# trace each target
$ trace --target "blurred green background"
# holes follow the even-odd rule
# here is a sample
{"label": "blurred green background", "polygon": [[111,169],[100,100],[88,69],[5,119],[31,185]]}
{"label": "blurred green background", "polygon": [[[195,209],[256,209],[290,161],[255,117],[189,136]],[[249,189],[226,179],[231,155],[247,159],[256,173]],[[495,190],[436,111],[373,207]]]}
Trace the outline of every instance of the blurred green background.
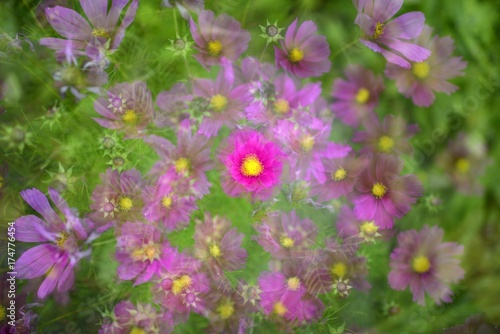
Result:
{"label": "blurred green background", "polygon": [[[376,112],[381,117],[389,114],[400,115],[412,123],[418,124],[421,130],[413,139],[415,156],[404,157],[407,172],[417,174],[424,185],[425,194],[410,213],[396,224],[396,229],[419,228],[426,224],[441,226],[445,231],[445,239],[463,244],[466,248],[462,263],[466,273],[465,279],[454,287],[454,303],[438,306],[429,299],[425,308],[412,303],[410,293],[392,291],[387,284],[388,257],[396,242],[367,245],[360,250],[368,259],[372,289],[369,294],[355,292],[346,300],[338,301],[327,295],[324,300],[327,307],[321,323],[299,329],[300,333],[328,333],[330,327],[364,328],[383,333],[438,333],[444,328],[463,323],[468,316],[482,312],[495,324],[500,322],[500,175],[499,170],[500,90],[498,33],[500,29],[500,1],[459,0],[453,1],[415,1],[405,1],[400,13],[422,11],[435,34],[453,37],[456,45],[455,56],[462,56],[468,63],[465,76],[452,80],[461,90],[450,96],[439,94],[430,108],[419,108],[399,94],[393,82],[385,79],[386,88]],[[0,58],[0,81],[2,98],[0,102],[0,214],[3,232],[7,223],[29,212],[18,192],[31,186],[46,191],[49,185],[64,191],[63,196],[82,213],[88,212],[90,196],[99,179],[98,175],[111,165],[110,161],[119,156],[125,160],[124,169],[137,168],[145,174],[157,158],[153,151],[138,140],[122,141],[123,148],[113,156],[105,155],[99,146],[105,131],[90,118],[97,116],[93,108],[93,94],[78,102],[71,95],[62,100],[53,83],[53,73],[59,69],[51,51],[38,45],[40,37],[57,36],[38,9],[40,1],[20,0],[2,0],[0,4],[0,33],[7,33],[13,40],[18,32],[33,42],[35,53],[23,42],[23,52],[10,52],[8,56]],[[261,25],[278,20],[278,26],[285,28],[296,18],[316,21],[320,33],[326,36],[333,53],[337,52],[330,73],[321,77],[325,98],[329,97],[333,80],[342,76],[346,65],[359,63],[379,74],[383,74],[385,59],[358,44],[348,49],[342,49],[359,36],[358,28],[353,23],[356,13],[351,1],[312,0],[308,1],[274,0],[206,0],[206,8],[233,16],[253,35],[246,55],[261,57],[263,61],[274,62],[274,52],[259,35]],[[96,333],[102,312],[112,309],[117,301],[127,298],[137,301],[149,301],[149,287],[145,285],[131,289],[131,282],[115,285],[114,238],[110,231],[94,242],[91,260],[81,262],[71,300],[67,307],[59,308],[51,297],[39,312],[39,333]],[[125,81],[144,80],[154,95],[189,77],[183,59],[166,49],[175,37],[173,9],[161,8],[159,0],[141,0],[135,21],[129,28],[120,49],[113,55],[109,70],[109,86]],[[240,231],[246,234],[244,245],[250,252],[246,270],[232,274],[235,278],[255,282],[259,272],[266,269],[267,254],[249,238],[253,233],[251,213],[253,208],[243,199],[227,198],[218,184],[216,171],[209,173],[213,186],[211,194],[199,202],[200,209],[192,217],[202,217],[204,211],[227,216]],[[476,180],[485,187],[483,193],[474,195],[460,193],[449,179],[449,172],[438,165],[439,157],[446,152],[448,143],[460,132],[466,133],[476,147],[486,147],[486,156],[482,161],[483,170]],[[334,231],[335,216],[324,210],[315,210],[303,203],[285,203],[280,206],[286,210],[295,209],[303,216],[313,219],[326,234]],[[171,234],[172,243],[183,249],[193,244],[192,235],[194,228],[192,223],[187,230]],[[178,326],[177,333],[200,333],[207,320],[193,315],[188,324]],[[334,121],[332,139],[349,143],[354,130]],[[208,73],[188,54],[187,64],[192,76],[214,77],[217,72]],[[152,133],[175,139],[175,129],[152,129]],[[181,36],[189,33],[188,24],[177,14],[177,22]],[[264,321],[253,333],[272,333],[272,325]],[[6,233],[2,232],[1,272],[5,271],[4,240]],[[0,51],[5,51],[12,41],[3,36]],[[78,1],[59,1],[80,11]],[[17,243],[18,252],[30,246]]]}

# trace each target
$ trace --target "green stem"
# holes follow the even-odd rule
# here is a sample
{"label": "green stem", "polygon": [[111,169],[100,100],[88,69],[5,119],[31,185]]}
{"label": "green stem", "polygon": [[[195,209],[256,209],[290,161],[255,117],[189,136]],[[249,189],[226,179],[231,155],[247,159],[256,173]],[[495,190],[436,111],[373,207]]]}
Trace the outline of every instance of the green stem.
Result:
{"label": "green stem", "polygon": [[358,38],[357,38],[348,44],[344,46],[331,55],[330,59],[332,60],[338,56],[338,55],[351,47],[357,42],[358,42]]}

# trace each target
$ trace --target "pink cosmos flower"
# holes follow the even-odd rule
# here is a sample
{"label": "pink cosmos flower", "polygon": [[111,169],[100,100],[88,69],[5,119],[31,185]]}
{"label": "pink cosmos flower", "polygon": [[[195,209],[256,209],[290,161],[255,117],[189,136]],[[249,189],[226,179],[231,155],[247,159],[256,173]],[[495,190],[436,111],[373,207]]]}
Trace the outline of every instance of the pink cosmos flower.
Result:
{"label": "pink cosmos flower", "polygon": [[416,44],[421,45],[432,51],[431,56],[424,61],[411,63],[411,68],[401,68],[388,63],[384,74],[389,78],[396,80],[396,84],[398,91],[408,98],[412,98],[415,105],[423,107],[428,107],[433,103],[435,98],[434,91],[446,93],[448,95],[456,91],[458,87],[446,81],[455,77],[464,75],[463,70],[467,67],[467,62],[462,61],[462,57],[452,57],[451,55],[455,48],[453,39],[446,37],[441,38],[436,35],[432,37],[432,28],[426,25],[419,37],[413,40]]}
{"label": "pink cosmos flower", "polygon": [[251,327],[253,323],[251,316],[255,310],[250,304],[245,302],[242,289],[239,287],[229,292],[214,289],[207,294],[208,314],[206,315],[210,322],[209,328],[205,332],[209,334],[232,333],[243,334],[248,332],[247,329]]}
{"label": "pink cosmos flower", "polygon": [[389,282],[392,288],[396,290],[404,290],[409,286],[413,296],[413,300],[417,302],[421,305],[425,305],[425,292],[427,292],[434,300],[438,305],[442,301],[450,303],[452,294],[449,284],[457,282],[464,277],[464,271],[460,266],[457,257],[463,255],[463,246],[453,242],[442,243],[444,231],[436,226],[428,227],[426,224],[421,231],[412,230],[401,232],[398,236],[398,245],[391,255],[391,271],[389,274]]}
{"label": "pink cosmos flower", "polygon": [[78,218],[70,208],[65,200],[53,189],[49,187],[49,197],[59,210],[60,214],[53,209],[46,197],[40,190],[33,188],[22,191],[20,195],[33,209],[41,215],[43,219],[33,215],[22,216],[15,221],[16,231],[16,240],[26,242],[38,242],[42,244],[29,249],[22,254],[15,264],[18,279],[32,279],[46,275],[38,290],[38,297],[44,299],[55,290],[62,292],[68,291],[74,284],[74,269],[81,258],[90,255],[90,250],[82,250],[82,245],[85,241],[89,242],[97,236],[88,235],[94,224],[90,220]]}
{"label": "pink cosmos flower", "polygon": [[241,54],[248,48],[248,44],[251,38],[249,32],[242,29],[239,22],[225,13],[215,18],[213,12],[209,10],[202,10],[198,17],[199,28],[190,17],[190,30],[193,38],[196,44],[195,48],[200,52],[193,56],[205,67],[209,67],[215,65],[219,65],[222,57],[224,57],[232,61],[236,61]]}
{"label": "pink cosmos flower", "polygon": [[375,76],[373,72],[358,65],[349,65],[344,72],[347,80],[337,78],[334,82],[332,92],[332,96],[336,99],[332,104],[332,112],[344,123],[353,127],[357,127],[360,121],[364,119],[367,115],[372,114],[374,109],[378,104],[379,95],[384,89],[384,85],[382,76]]}
{"label": "pink cosmos flower", "polygon": [[409,175],[399,176],[403,167],[403,163],[397,156],[382,154],[368,154],[369,163],[367,167],[360,175],[355,185],[357,193],[353,200],[355,206],[354,210],[355,214],[358,219],[370,221],[373,220],[381,229],[392,228],[394,218],[400,218],[410,211],[412,205],[422,194],[423,189],[421,184],[415,175]]}
{"label": "pink cosmos flower", "polygon": [[424,26],[425,17],[423,13],[419,12],[412,12],[404,14],[390,21],[389,21],[399,10],[403,4],[403,0],[352,0],[358,12],[355,22],[361,29],[364,35],[360,38],[360,42],[374,51],[382,54],[389,62],[405,68],[411,68],[409,61],[417,62],[421,62],[427,59],[432,52],[418,45],[411,43],[411,40],[419,36]]}
{"label": "pink cosmos flower", "polygon": [[117,238],[117,248],[116,257],[120,264],[117,270],[119,278],[123,280],[130,280],[135,279],[134,286],[139,285],[148,281],[161,270],[160,259],[169,253],[174,251],[166,241],[161,242],[161,232],[158,228],[151,224],[126,222],[121,229],[121,233]]}
{"label": "pink cosmos flower", "polygon": [[158,94],[156,102],[160,110],[159,111],[155,110],[153,115],[154,123],[157,127],[163,128],[168,127],[172,127],[176,128],[183,120],[189,118],[188,107],[189,109],[189,104],[192,100],[193,96],[189,94],[184,83],[177,83],[168,91],[163,91]]}
{"label": "pink cosmos flower", "polygon": [[246,193],[250,193],[253,198],[265,200],[271,197],[275,189],[280,184],[280,178],[283,166],[282,160],[284,155],[280,148],[273,142],[267,139],[261,134],[252,130],[239,130],[232,133],[220,150],[219,157],[225,168],[221,178],[222,188],[229,196],[237,196]]}
{"label": "pink cosmos flower", "polygon": [[282,49],[275,47],[275,59],[277,68],[282,68],[286,70],[300,78],[315,77],[319,76],[324,73],[329,72],[331,65],[329,58],[330,54],[330,49],[325,37],[321,35],[316,35],[317,27],[313,21],[305,21],[297,28],[298,19],[295,19],[291,25],[287,29],[285,39],[281,41],[281,45]]}

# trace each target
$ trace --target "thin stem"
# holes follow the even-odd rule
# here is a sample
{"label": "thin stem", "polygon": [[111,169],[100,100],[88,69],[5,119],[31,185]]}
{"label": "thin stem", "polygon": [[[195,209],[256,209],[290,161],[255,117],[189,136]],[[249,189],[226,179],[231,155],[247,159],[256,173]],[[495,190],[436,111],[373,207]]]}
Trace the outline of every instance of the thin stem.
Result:
{"label": "thin stem", "polygon": [[177,13],[176,15],[177,10],[175,7],[173,10],[174,25],[175,29],[176,37],[179,37],[180,36],[179,33],[177,19]]}
{"label": "thin stem", "polygon": [[332,60],[338,56],[338,55],[351,47],[357,42],[358,42],[358,38],[357,38],[348,44],[344,46],[331,55],[331,60]]}

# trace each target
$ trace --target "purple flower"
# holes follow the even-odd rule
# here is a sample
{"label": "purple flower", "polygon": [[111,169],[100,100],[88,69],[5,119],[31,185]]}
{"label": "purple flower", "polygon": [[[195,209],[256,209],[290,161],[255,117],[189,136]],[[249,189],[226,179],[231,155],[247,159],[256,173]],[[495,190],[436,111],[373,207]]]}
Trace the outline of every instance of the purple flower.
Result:
{"label": "purple flower", "polygon": [[411,97],[417,106],[428,107],[433,103],[435,98],[434,91],[446,93],[448,95],[456,91],[458,87],[446,81],[455,77],[464,75],[463,70],[467,67],[467,62],[462,61],[462,57],[450,57],[455,48],[453,39],[446,37],[441,38],[436,35],[432,37],[432,28],[426,25],[419,37],[414,40],[415,43],[423,46],[432,51],[431,56],[424,61],[412,63],[410,68],[402,68],[388,63],[385,71],[386,77],[396,80],[396,84],[398,91],[408,98]]}
{"label": "purple flower", "polygon": [[338,236],[343,239],[343,243],[347,246],[349,243],[354,244],[360,241],[375,242],[375,239],[382,236],[387,237],[391,230],[383,230],[382,233],[378,233],[379,227],[372,221],[365,221],[357,219],[353,211],[350,206],[344,205],[340,210],[337,218],[336,227]]}
{"label": "purple flower", "polygon": [[140,137],[144,135],[144,130],[151,122],[154,108],[151,93],[147,88],[145,83],[137,81],[132,83],[125,83],[117,84],[108,91],[107,98],[102,97],[95,101],[94,106],[96,112],[105,117],[105,119],[99,118],[92,118],[98,123],[105,128],[118,129],[125,132],[128,137]]}
{"label": "purple flower", "polygon": [[207,316],[210,322],[210,325],[206,333],[216,334],[223,333],[233,333],[242,334],[247,333],[247,329],[253,324],[253,320],[250,319],[253,309],[249,304],[245,302],[241,288],[239,288],[229,292],[213,289],[207,296],[208,309],[209,311]]}
{"label": "purple flower", "polygon": [[209,10],[202,10],[198,17],[199,28],[190,17],[190,30],[193,38],[196,44],[196,49],[200,52],[193,56],[205,67],[219,65],[222,57],[224,57],[232,61],[236,61],[241,54],[245,51],[251,38],[248,31],[241,29],[240,23],[225,13],[215,18],[213,12]]}
{"label": "purple flower", "polygon": [[123,280],[131,280],[135,278],[134,286],[144,283],[150,280],[154,275],[158,273],[161,266],[160,259],[170,252],[174,251],[166,241],[161,242],[161,232],[158,228],[151,224],[126,222],[121,229],[121,233],[117,238],[117,250],[116,257],[120,264],[117,270],[119,278]]}
{"label": "purple flower", "polygon": [[17,277],[21,279],[31,279],[46,275],[38,291],[38,297],[44,299],[56,289],[60,292],[68,291],[74,284],[74,268],[80,259],[90,254],[90,250],[82,251],[81,246],[86,240],[94,238],[88,234],[93,227],[92,221],[78,218],[62,197],[53,189],[49,188],[49,196],[60,212],[61,216],[54,211],[44,194],[36,188],[21,191],[21,197],[37,212],[41,215],[43,219],[33,215],[22,216],[15,221],[16,231],[16,239],[25,242],[39,242],[43,243],[24,252],[16,263]]}
{"label": "purple flower", "polygon": [[392,228],[394,218],[400,218],[411,210],[411,204],[415,203],[418,197],[422,195],[422,186],[415,175],[409,175],[399,176],[403,167],[403,163],[397,156],[382,154],[368,154],[369,163],[368,166],[360,175],[355,185],[357,193],[353,200],[355,206],[354,211],[357,218],[362,220],[373,221],[382,229]]}
{"label": "purple flower", "polygon": [[388,115],[380,123],[376,115],[372,115],[363,122],[365,129],[365,131],[356,132],[353,137],[353,142],[363,143],[363,147],[360,151],[360,153],[375,152],[400,155],[401,154],[410,154],[413,150],[412,146],[410,145],[409,140],[413,135],[419,131],[418,125],[414,124],[408,125],[405,118],[398,116]]}
{"label": "purple flower", "polygon": [[444,231],[436,226],[430,227],[426,225],[420,231],[412,230],[401,232],[398,236],[398,245],[391,255],[391,271],[389,274],[389,282],[392,288],[396,290],[404,290],[409,286],[413,296],[413,300],[417,302],[421,305],[425,305],[425,298],[424,293],[427,292],[434,300],[438,305],[442,301],[450,303],[452,294],[449,284],[457,282],[464,277],[464,271],[460,266],[457,257],[463,255],[463,246],[453,242],[442,243]]}
{"label": "purple flower", "polygon": [[332,91],[332,95],[336,100],[332,105],[332,112],[344,123],[353,127],[357,127],[361,121],[368,115],[372,114],[374,109],[378,104],[379,95],[384,89],[383,77],[379,76],[375,76],[373,72],[358,65],[349,65],[344,72],[347,80],[341,79],[335,79]]}
{"label": "purple flower", "polygon": [[163,91],[158,94],[156,101],[160,111],[155,110],[153,115],[154,123],[156,126],[161,128],[170,127],[176,128],[183,120],[189,118],[189,114],[187,111],[189,107],[189,104],[192,100],[193,96],[187,92],[186,86],[182,83],[177,83],[168,91]]}
{"label": "purple flower", "polygon": [[389,62],[405,68],[411,68],[409,61],[418,62],[422,62],[428,58],[431,52],[423,47],[412,43],[410,40],[419,36],[424,26],[425,17],[423,13],[419,12],[412,12],[404,14],[390,21],[389,21],[399,10],[403,4],[403,0],[352,0],[358,12],[355,22],[361,29],[364,35],[360,38],[360,42],[374,51],[382,54]]}
{"label": "purple flower", "polygon": [[92,47],[97,45],[103,47],[108,45],[110,51],[117,49],[121,42],[125,34],[125,30],[134,20],[138,4],[138,0],[132,0],[119,26],[118,23],[122,11],[126,7],[130,0],[125,0],[113,1],[110,9],[108,13],[108,0],[80,0],[80,3],[90,23],[83,17],[75,11],[66,7],[57,6],[45,9],[45,13],[48,21],[53,28],[66,39],[56,38],[41,38],[40,44],[56,50],[56,55],[59,60],[64,60],[68,51],[77,55],[85,55],[84,51],[88,46]]}
{"label": "purple flower", "polygon": [[489,323],[487,317],[483,314],[477,314],[472,316],[471,316],[466,319],[464,324],[444,329],[443,334],[462,334],[466,333],[487,334],[496,334],[500,332],[500,325],[494,326],[493,324]]}
{"label": "purple flower", "polygon": [[317,229],[315,224],[309,219],[301,219],[296,215],[295,210],[289,213],[279,212],[267,215],[261,224],[254,226],[259,235],[253,237],[265,250],[273,255],[276,259],[292,258],[303,255],[304,252],[308,250],[310,246],[314,244],[317,236]]}
{"label": "purple flower", "polygon": [[316,35],[317,27],[313,21],[305,21],[297,28],[298,19],[295,19],[293,23],[287,28],[285,39],[281,41],[282,50],[275,46],[275,60],[277,68],[282,68],[286,70],[300,78],[314,77],[319,76],[324,73],[329,72],[331,65],[329,58],[330,54],[330,49],[325,37],[320,35]]}

